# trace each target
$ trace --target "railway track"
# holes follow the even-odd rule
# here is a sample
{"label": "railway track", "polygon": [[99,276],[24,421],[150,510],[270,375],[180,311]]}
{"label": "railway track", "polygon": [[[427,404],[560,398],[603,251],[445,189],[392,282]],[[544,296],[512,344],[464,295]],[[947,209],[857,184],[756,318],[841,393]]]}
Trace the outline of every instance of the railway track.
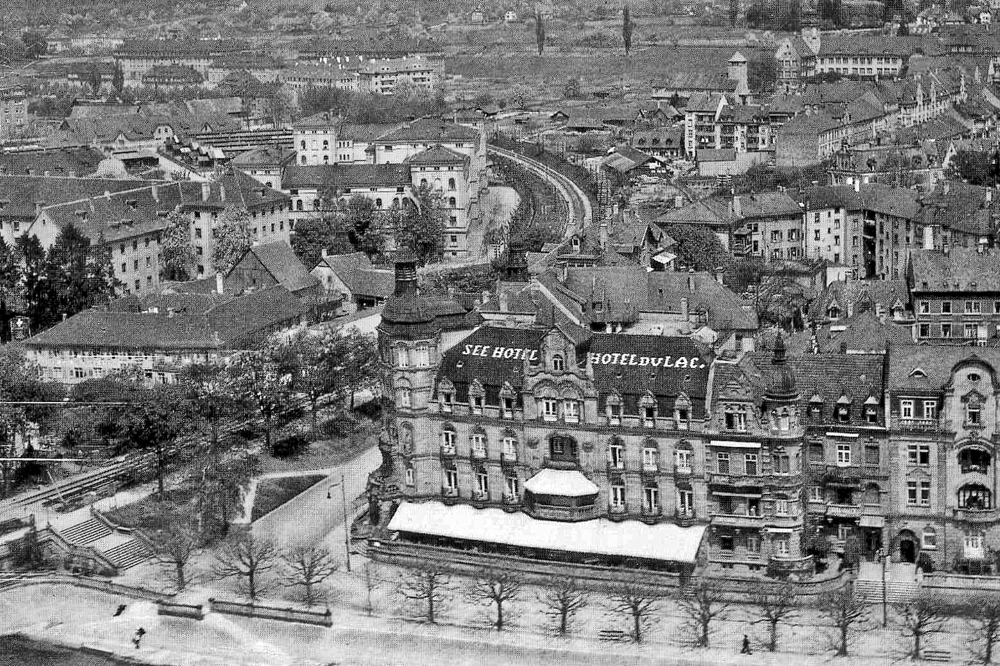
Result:
{"label": "railway track", "polygon": [[593,211],[589,198],[571,179],[554,169],[543,163],[516,152],[490,145],[488,152],[512,161],[542,178],[551,184],[566,202],[567,206],[567,216],[564,237],[568,237],[590,225],[593,219]]}

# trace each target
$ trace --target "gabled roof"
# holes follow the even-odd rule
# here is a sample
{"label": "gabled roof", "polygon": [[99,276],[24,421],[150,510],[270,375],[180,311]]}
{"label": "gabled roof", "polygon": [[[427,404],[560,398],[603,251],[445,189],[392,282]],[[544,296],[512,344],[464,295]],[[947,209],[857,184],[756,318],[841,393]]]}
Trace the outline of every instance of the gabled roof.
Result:
{"label": "gabled roof", "polygon": [[960,362],[981,362],[992,368],[994,372],[1000,371],[1000,349],[992,347],[969,347],[945,345],[912,345],[893,349],[890,355],[889,372],[889,389],[894,392],[912,391],[923,392],[931,391],[939,392],[951,381],[951,373]]}
{"label": "gabled roof", "polygon": [[407,161],[412,164],[464,164],[470,161],[469,156],[442,146],[438,144],[419,153],[410,157]]}
{"label": "gabled roof", "polygon": [[380,299],[388,298],[394,292],[394,272],[390,270],[373,268],[371,262],[365,254],[361,252],[340,255],[330,255],[320,260],[318,266],[330,269],[345,285],[353,296],[368,296]]}
{"label": "gabled roof", "polygon": [[700,225],[710,227],[723,227],[727,229],[739,220],[732,210],[732,199],[713,196],[693,202],[666,212],[656,218],[655,222],[659,225],[682,224]]}
{"label": "gabled roof", "polygon": [[12,175],[0,175],[0,215],[25,219],[34,219],[37,213],[37,205],[48,206],[100,196],[107,192],[113,193],[148,186],[148,181],[93,178],[76,178]]}
{"label": "gabled roof", "polygon": [[[319,280],[308,271],[295,254],[290,245],[282,240],[270,243],[252,246],[248,251],[246,256],[255,256],[278,284],[294,294],[302,290],[318,286]],[[232,270],[240,266],[238,262]]]}
{"label": "gabled roof", "polygon": [[770,191],[738,196],[740,214],[744,219],[786,216],[801,216],[802,211],[796,202],[788,193],[780,191]]}
{"label": "gabled roof", "polygon": [[[463,402],[467,400],[469,385],[477,379],[485,389],[487,402],[497,404],[501,388],[507,382],[516,391],[523,386],[524,372],[524,359],[495,357],[491,356],[497,348],[535,350],[540,354],[542,340],[547,332],[538,329],[502,328],[485,326],[473,332],[442,355],[437,381],[447,378],[455,387],[458,401]],[[472,353],[478,347],[478,353]]]}

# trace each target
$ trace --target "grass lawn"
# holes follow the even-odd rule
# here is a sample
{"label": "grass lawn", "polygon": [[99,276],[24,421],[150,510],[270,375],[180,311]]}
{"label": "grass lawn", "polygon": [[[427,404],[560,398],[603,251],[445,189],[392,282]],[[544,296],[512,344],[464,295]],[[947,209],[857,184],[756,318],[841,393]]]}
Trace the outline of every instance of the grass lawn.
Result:
{"label": "grass lawn", "polygon": [[368,448],[376,444],[380,428],[379,424],[360,416],[353,425],[346,428],[350,432],[338,435],[327,434],[309,443],[308,447],[303,450],[285,458],[277,458],[262,452],[259,458],[259,473],[294,471],[305,471],[332,467],[342,464]]}
{"label": "grass lawn", "polygon": [[310,487],[323,480],[326,476],[319,474],[309,475],[263,479],[258,484],[251,515],[251,522],[255,521],[290,500]]}
{"label": "grass lawn", "polygon": [[173,516],[186,515],[191,514],[191,502],[194,497],[195,489],[188,485],[166,489],[164,500],[160,501],[156,493],[133,503],[105,512],[112,522],[127,528],[136,528],[155,531],[164,528],[164,523],[170,521]]}

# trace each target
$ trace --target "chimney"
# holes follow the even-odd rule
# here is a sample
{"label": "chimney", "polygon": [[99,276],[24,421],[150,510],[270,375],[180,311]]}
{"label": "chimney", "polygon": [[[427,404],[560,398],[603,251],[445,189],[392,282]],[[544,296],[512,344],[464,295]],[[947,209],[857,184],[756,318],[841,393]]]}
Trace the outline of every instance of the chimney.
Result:
{"label": "chimney", "polygon": [[848,299],[847,306],[847,316],[849,317],[853,316],[854,310],[854,305],[853,301],[849,300]]}
{"label": "chimney", "polygon": [[321,259],[325,259],[329,256],[328,251],[325,247],[321,249]]}
{"label": "chimney", "polygon": [[923,250],[934,250],[934,231],[933,226],[927,225],[923,230]]}
{"label": "chimney", "polygon": [[720,285],[724,285],[724,268],[719,266],[716,270],[715,275],[716,280]]}
{"label": "chimney", "polygon": [[693,292],[694,290],[694,282],[693,277],[689,274],[687,277],[687,287],[689,292]]}
{"label": "chimney", "polygon": [[216,272],[215,276],[216,280],[216,292],[220,295],[224,293],[224,275],[220,272]]}
{"label": "chimney", "polygon": [[985,200],[987,204],[992,203],[993,199],[993,192],[992,188],[987,188],[985,194]]}
{"label": "chimney", "polygon": [[854,191],[857,193],[861,192],[860,191],[860,177],[855,177],[853,180]]}
{"label": "chimney", "polygon": [[501,289],[498,293],[499,308],[501,312],[507,312],[509,309],[508,295],[505,290]]}
{"label": "chimney", "polygon": [[202,201],[208,201],[211,193],[211,184],[207,182],[202,182],[201,187],[201,193]]}
{"label": "chimney", "polygon": [[481,297],[481,301],[483,305],[489,302],[490,298],[490,291],[488,290],[483,290]]}
{"label": "chimney", "polygon": [[568,278],[568,263],[564,262],[560,264],[560,280],[564,285]]}
{"label": "chimney", "polygon": [[742,218],[741,205],[740,197],[738,195],[734,195],[732,201],[732,212],[737,219]]}
{"label": "chimney", "polygon": [[602,250],[606,250],[608,245],[609,237],[609,232],[607,220],[603,220],[599,227],[599,243]]}
{"label": "chimney", "polygon": [[220,194],[220,199],[224,204],[226,200],[226,192],[224,184],[220,184],[219,190]]}
{"label": "chimney", "polygon": [[680,302],[681,312],[681,316],[682,320],[686,322],[688,320],[689,312],[689,302],[687,297],[682,297]]}

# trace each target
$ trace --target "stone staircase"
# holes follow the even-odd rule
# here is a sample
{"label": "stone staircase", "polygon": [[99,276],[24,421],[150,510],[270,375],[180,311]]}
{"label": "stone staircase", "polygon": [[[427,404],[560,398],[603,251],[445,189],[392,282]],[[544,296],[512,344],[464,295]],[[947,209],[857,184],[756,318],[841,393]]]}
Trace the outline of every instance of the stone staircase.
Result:
{"label": "stone staircase", "polygon": [[148,559],[152,554],[146,544],[143,541],[133,538],[128,541],[119,545],[104,551],[105,556],[114,563],[120,572],[142,563]]}
{"label": "stone staircase", "polygon": [[60,534],[68,541],[77,545],[86,545],[112,534],[112,529],[107,525],[101,521],[95,518],[90,519],[67,528],[60,530]]}
{"label": "stone staircase", "polygon": [[87,546],[104,555],[120,572],[144,562],[153,554],[145,542],[130,533],[114,530],[105,522],[94,517],[85,521],[60,530],[59,534],[67,541],[78,546]]}
{"label": "stone staircase", "polygon": [[[915,581],[897,581],[889,580],[885,582],[886,590],[886,601],[891,604],[908,603],[919,593],[919,584]],[[883,599],[883,584],[881,580],[873,580],[857,579],[854,583],[854,589],[855,595],[870,603],[881,603]]]}

